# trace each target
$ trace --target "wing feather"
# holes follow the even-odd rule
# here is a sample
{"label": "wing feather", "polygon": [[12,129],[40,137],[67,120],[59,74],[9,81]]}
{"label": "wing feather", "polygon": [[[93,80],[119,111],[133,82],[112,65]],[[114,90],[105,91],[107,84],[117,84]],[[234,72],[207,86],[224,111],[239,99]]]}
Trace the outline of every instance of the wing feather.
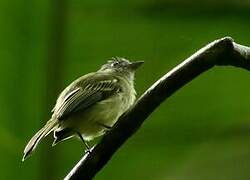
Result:
{"label": "wing feather", "polygon": [[109,78],[107,79],[97,81],[99,80],[94,80],[87,82],[89,83],[80,82],[71,89],[70,92],[66,93],[67,94],[62,97],[58,97],[61,98],[57,103],[54,109],[54,113],[59,120],[63,119],[73,113],[84,110],[92,105],[113,95],[117,92],[119,91],[120,87],[118,83],[117,82],[118,80],[114,78]]}

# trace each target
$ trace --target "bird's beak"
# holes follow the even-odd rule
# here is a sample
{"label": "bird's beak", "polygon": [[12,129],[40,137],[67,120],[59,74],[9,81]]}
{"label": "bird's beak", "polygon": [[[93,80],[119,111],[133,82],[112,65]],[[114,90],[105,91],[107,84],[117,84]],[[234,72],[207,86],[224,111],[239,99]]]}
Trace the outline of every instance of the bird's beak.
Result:
{"label": "bird's beak", "polygon": [[137,61],[135,62],[130,62],[132,63],[128,65],[129,68],[133,70],[137,70],[144,62],[145,61]]}

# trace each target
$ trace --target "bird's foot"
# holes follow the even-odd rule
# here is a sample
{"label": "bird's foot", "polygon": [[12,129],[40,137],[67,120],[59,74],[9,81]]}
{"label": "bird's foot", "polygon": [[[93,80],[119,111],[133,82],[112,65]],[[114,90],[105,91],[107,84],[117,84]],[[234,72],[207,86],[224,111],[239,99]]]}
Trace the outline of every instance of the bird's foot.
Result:
{"label": "bird's foot", "polygon": [[89,149],[85,149],[85,154],[90,154],[91,152],[91,150]]}

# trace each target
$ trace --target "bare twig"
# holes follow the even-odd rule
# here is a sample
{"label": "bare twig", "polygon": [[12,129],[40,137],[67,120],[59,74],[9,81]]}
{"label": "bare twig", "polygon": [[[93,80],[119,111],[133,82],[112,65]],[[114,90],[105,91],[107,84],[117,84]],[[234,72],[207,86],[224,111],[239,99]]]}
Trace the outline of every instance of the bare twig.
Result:
{"label": "bare twig", "polygon": [[122,116],[120,117],[118,121],[109,133],[104,136],[100,143],[95,146],[90,154],[85,154],[82,158],[65,178],[65,180],[69,180],[92,179],[110,159],[112,156],[125,141],[139,129],[142,124],[151,113],[165,100],[175,92],[196,77],[202,73],[216,65],[229,65],[244,68],[242,69],[250,70],[250,48],[234,43],[232,38],[228,37],[223,38],[213,42],[204,47],[166,74],[151,86],[138,100],[135,105]]}

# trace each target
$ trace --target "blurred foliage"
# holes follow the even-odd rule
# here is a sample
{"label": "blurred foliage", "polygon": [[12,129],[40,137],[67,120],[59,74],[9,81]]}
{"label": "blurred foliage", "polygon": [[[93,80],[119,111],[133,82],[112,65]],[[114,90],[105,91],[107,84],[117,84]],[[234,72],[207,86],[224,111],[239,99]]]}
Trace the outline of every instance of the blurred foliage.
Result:
{"label": "blurred foliage", "polygon": [[[133,60],[145,60],[145,65],[137,72],[136,87],[140,96],[151,84],[169,70],[209,42],[217,38],[229,35],[241,44],[250,45],[249,33],[250,3],[242,0],[220,1],[208,1],[138,0],[121,1],[109,0],[104,1],[98,0],[85,1],[75,0],[67,1],[31,0],[27,1],[7,0],[0,0],[0,76],[1,88],[0,105],[1,109],[0,120],[0,151],[2,155],[0,163],[1,179],[47,179],[62,179],[84,153],[82,142],[75,140],[70,140],[51,148],[47,145],[49,141],[43,142],[31,158],[21,164],[22,151],[29,138],[43,125],[50,116],[49,112],[60,90],[77,77],[89,72],[94,71],[109,58],[113,56],[121,56]],[[97,175],[96,179],[122,179],[207,180],[219,179],[224,180],[248,180],[250,176],[250,140],[249,82],[250,78],[249,72],[240,69],[228,67],[219,67],[207,72],[188,84],[160,106],[148,119],[141,128],[116,154],[103,170]]]}

